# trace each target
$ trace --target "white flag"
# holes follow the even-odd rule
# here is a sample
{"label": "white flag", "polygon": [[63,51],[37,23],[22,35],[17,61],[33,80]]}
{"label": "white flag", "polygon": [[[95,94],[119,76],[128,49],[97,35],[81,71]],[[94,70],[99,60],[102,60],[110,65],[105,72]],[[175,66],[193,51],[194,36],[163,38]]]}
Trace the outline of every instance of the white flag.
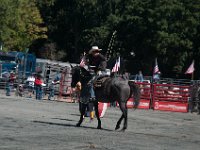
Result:
{"label": "white flag", "polygon": [[186,74],[192,74],[194,71],[195,70],[194,65],[194,59],[191,64],[185,73]]}

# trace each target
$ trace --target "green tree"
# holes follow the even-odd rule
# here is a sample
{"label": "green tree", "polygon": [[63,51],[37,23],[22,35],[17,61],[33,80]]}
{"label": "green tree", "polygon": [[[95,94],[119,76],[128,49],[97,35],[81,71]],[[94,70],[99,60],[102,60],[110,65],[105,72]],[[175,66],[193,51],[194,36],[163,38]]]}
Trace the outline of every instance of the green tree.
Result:
{"label": "green tree", "polygon": [[[200,29],[200,0],[193,1],[191,0],[186,1],[174,0],[164,0],[160,1],[154,0],[148,0],[144,1],[138,0],[111,0],[107,1],[103,0],[81,0],[77,1],[67,0],[48,0],[42,1],[36,0],[42,14],[44,20],[47,25],[49,38],[53,43],[55,42],[59,51],[64,50],[67,55],[66,60],[76,62],[78,62],[79,56],[84,50],[88,50],[93,45],[97,45],[106,51],[112,34],[116,29],[117,33],[115,39],[112,45],[113,50],[112,51],[113,55],[120,53],[127,62],[126,66],[129,71],[136,73],[142,69],[144,74],[151,75],[155,57],[158,57],[159,66],[164,76],[171,77],[175,76],[175,73],[182,74],[188,66],[192,59],[197,59],[200,55],[199,33]],[[136,54],[134,58],[129,55],[133,50]],[[196,67],[200,66],[200,64],[196,61]]]}
{"label": "green tree", "polygon": [[35,1],[31,0],[2,0],[0,4],[0,17],[1,23],[0,21],[1,26],[0,31],[1,29],[1,39],[4,45],[4,48],[10,50],[18,50],[23,51],[25,48],[30,46],[34,40],[41,38],[47,38],[47,37],[46,33],[47,29],[44,25],[42,18],[41,18],[39,10],[36,5]]}

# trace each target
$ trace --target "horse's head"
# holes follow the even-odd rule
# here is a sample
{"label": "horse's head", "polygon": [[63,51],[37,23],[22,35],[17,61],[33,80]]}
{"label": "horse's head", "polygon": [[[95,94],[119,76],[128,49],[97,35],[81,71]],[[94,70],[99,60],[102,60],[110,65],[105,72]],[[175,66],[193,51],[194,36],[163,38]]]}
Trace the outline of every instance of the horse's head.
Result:
{"label": "horse's head", "polygon": [[76,67],[71,66],[71,72],[72,76],[71,85],[73,87],[77,86],[76,85],[80,80],[80,67],[78,66],[74,66]]}
{"label": "horse's head", "polygon": [[81,82],[83,84],[88,82],[92,77],[89,71],[84,68],[79,66],[74,66],[76,67],[72,67],[72,71],[70,72],[72,72],[72,76],[71,85],[73,87],[75,87],[78,82]]}

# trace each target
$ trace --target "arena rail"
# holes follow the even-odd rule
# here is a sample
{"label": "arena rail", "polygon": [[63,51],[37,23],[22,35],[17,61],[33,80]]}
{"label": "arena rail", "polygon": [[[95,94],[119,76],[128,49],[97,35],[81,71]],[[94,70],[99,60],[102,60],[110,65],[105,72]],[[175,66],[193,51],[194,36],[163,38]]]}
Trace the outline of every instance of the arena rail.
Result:
{"label": "arena rail", "polygon": [[190,86],[188,85],[183,86],[179,85],[167,84],[155,84],[155,83],[151,86],[153,86],[152,99],[152,108],[155,110],[173,111],[176,112],[188,112],[188,101],[190,96],[189,94],[189,90]]}
{"label": "arena rail", "polygon": [[[141,93],[140,103],[138,107],[138,108],[143,109],[150,109],[166,111],[181,112],[188,112],[190,95],[189,92],[190,85],[188,84],[178,84],[170,82],[171,83],[163,83],[165,82],[159,84],[155,83],[145,82],[137,82],[133,80],[130,81],[137,83],[136,84],[140,87]],[[134,103],[134,99],[132,98],[130,98],[127,103],[127,108],[133,108]]]}

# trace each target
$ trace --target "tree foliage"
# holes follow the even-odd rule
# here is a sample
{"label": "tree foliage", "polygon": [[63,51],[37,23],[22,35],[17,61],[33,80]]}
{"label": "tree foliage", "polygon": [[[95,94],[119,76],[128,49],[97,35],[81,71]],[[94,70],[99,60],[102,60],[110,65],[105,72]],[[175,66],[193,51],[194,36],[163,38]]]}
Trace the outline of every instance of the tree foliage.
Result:
{"label": "tree foliage", "polygon": [[[97,45],[103,49],[104,54],[110,49],[114,58],[120,54],[124,60],[126,69],[132,73],[138,72],[138,70],[142,70],[144,74],[151,76],[155,58],[158,58],[158,64],[163,76],[170,77],[181,76],[185,77],[183,74],[194,58],[195,59],[196,77],[200,74],[198,70],[199,65],[198,58],[200,55],[200,46],[199,42],[200,36],[200,0],[189,0],[185,1],[177,0],[124,0],[45,0],[37,0],[33,1],[29,0],[2,0],[0,7],[0,11],[1,17],[0,21],[1,31],[1,39],[8,48],[17,48],[24,47],[33,43],[39,44],[31,47],[33,51],[46,49],[49,53],[57,51],[65,53],[65,61],[79,62],[80,54],[90,49],[92,45]],[[48,28],[48,40],[37,40],[35,39],[46,38],[45,32]],[[114,31],[117,31],[113,42],[111,38]],[[129,54],[135,52],[135,58]],[[59,59],[50,55],[50,58]],[[45,28],[42,19],[47,27]],[[49,43],[50,40],[53,44]],[[56,45],[54,48],[52,45]]]}
{"label": "tree foliage", "polygon": [[34,40],[41,38],[47,38],[46,31],[47,33],[47,28],[45,27],[38,8],[34,0],[1,0],[0,7],[0,33],[1,41],[3,44],[5,49],[10,50],[18,50],[23,51],[25,48],[30,46]]}

